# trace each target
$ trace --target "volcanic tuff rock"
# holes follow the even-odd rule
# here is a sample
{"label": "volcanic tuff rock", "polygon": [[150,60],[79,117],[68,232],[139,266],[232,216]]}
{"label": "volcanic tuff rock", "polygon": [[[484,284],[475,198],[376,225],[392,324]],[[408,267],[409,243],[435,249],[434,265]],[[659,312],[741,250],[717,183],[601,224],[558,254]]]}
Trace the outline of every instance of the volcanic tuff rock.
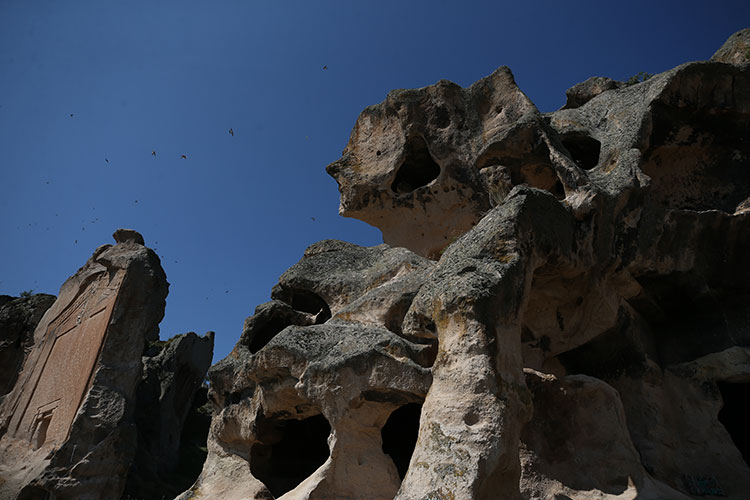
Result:
{"label": "volcanic tuff rock", "polygon": [[[130,469],[123,498],[142,500],[172,498],[192,484],[200,470],[206,454],[199,448],[204,447],[209,424],[206,414],[201,413],[201,406],[206,403],[204,395],[198,395],[198,405],[193,401],[197,393],[206,391],[202,384],[213,357],[214,333],[209,331],[203,338],[191,332],[175,336],[167,341],[152,342],[142,357],[143,369],[136,393],[135,423],[137,427],[138,445],[133,463]],[[198,420],[197,425],[184,425],[191,420]],[[189,430],[189,434],[185,434],[183,429]]]}
{"label": "volcanic tuff rock", "polygon": [[55,300],[55,296],[44,294],[38,294],[25,297],[0,296],[0,364],[3,368],[0,372],[0,397],[8,393],[13,388],[24,361],[33,344],[33,332],[46,310],[50,308]]}
{"label": "volcanic tuff rock", "polygon": [[392,91],[384,102],[362,111],[342,157],[327,168],[341,188],[341,214],[358,218],[381,228],[386,244],[368,249],[337,241],[317,242],[280,280],[269,303],[258,307],[233,352],[210,370],[210,395],[216,409],[209,438],[209,455],[199,480],[179,498],[390,499],[686,499],[718,494],[738,500],[750,493],[750,448],[745,401],[750,378],[750,66],[735,57],[747,32],[732,37],[710,62],[688,63],[630,86],[599,77],[575,86],[565,109],[542,115],[518,88],[509,69],[503,67],[466,89],[444,80],[423,89]]}
{"label": "volcanic tuff rock", "polygon": [[117,245],[101,245],[83,267],[63,284],[57,299],[40,321],[34,333],[34,345],[14,388],[3,400],[0,412],[3,436],[0,444],[0,498],[55,499],[118,498],[136,447],[136,434],[133,419],[135,389],[141,374],[141,356],[146,342],[158,339],[158,324],[163,314],[168,285],[156,254],[144,246],[142,237],[134,231],[118,230],[114,235]]}

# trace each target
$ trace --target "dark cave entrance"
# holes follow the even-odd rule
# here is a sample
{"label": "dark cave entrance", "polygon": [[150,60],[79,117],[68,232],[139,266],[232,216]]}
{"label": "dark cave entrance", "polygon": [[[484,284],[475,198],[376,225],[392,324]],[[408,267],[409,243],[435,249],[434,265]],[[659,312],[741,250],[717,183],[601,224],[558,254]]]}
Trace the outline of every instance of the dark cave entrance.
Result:
{"label": "dark cave entrance", "polygon": [[394,193],[401,194],[409,193],[419,188],[428,184],[439,176],[440,172],[440,167],[433,159],[423,138],[418,137],[408,139],[405,148],[405,156],[403,162],[399,168],[394,180],[391,185],[391,188]]}
{"label": "dark cave entrance", "polygon": [[422,405],[417,403],[409,403],[393,411],[381,431],[383,452],[391,457],[398,471],[399,477],[403,480],[409,467],[409,463],[417,442]]}
{"label": "dark cave entrance", "polygon": [[561,139],[563,145],[569,152],[571,157],[579,167],[585,170],[591,170],[598,164],[600,155],[601,145],[600,141],[593,138],[586,134],[580,133],[570,133],[562,136]]}
{"label": "dark cave entrance", "polygon": [[750,467],[750,430],[747,423],[750,422],[750,404],[747,399],[750,394],[750,383],[741,383],[717,382],[722,398],[724,404],[718,415],[718,419],[726,429],[730,435],[735,445],[741,453],[746,464]]}
{"label": "dark cave entrance", "polygon": [[332,428],[323,415],[319,414],[302,420],[269,418],[261,416],[256,420],[258,441],[251,449],[251,471],[254,476],[264,483],[276,498],[293,489],[309,476],[328,459],[330,453],[327,440]]}

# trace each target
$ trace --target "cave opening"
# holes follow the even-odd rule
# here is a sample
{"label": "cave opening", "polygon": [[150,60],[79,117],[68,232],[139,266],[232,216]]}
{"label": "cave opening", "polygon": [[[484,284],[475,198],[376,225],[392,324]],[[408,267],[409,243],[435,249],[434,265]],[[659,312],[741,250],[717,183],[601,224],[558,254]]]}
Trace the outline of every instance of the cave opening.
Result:
{"label": "cave opening", "polygon": [[257,441],[250,450],[250,465],[252,474],[267,486],[272,494],[277,498],[296,487],[325,463],[329,456],[328,440],[331,430],[330,424],[322,414],[299,420],[259,416],[256,422]]}
{"label": "cave opening", "polygon": [[568,151],[571,157],[579,167],[585,170],[590,170],[598,165],[601,148],[601,142],[583,133],[568,133],[561,137],[562,144]]}
{"label": "cave opening", "polygon": [[396,174],[395,178],[391,184],[391,188],[394,193],[403,194],[408,193],[428,184],[439,176],[440,172],[440,167],[433,159],[423,138],[419,137],[415,137],[407,140],[405,151],[404,159]]}
{"label": "cave opening", "polygon": [[718,415],[718,419],[730,435],[735,445],[740,452],[746,464],[750,467],[750,430],[747,425],[750,420],[750,405],[747,397],[750,392],[750,383],[717,382],[718,387],[723,401],[723,406]]}
{"label": "cave opening", "polygon": [[416,403],[409,403],[398,408],[392,412],[381,431],[383,452],[391,457],[395,465],[401,480],[403,480],[408,469],[410,460],[416,446],[418,436],[422,404]]}
{"label": "cave opening", "polygon": [[290,324],[286,317],[274,316],[269,319],[267,323],[254,334],[248,345],[248,350],[253,354],[257,353],[279,333]]}

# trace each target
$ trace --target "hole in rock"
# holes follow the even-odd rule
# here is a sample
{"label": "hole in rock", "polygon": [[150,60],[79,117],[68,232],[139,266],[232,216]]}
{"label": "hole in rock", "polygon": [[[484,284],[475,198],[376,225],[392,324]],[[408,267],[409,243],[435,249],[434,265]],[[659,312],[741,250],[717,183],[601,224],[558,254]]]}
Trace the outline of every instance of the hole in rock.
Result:
{"label": "hole in rock", "polygon": [[750,404],[748,401],[748,394],[750,394],[750,383],[739,383],[717,382],[723,401],[723,406],[718,415],[718,419],[724,426],[730,435],[735,445],[741,453],[746,464],[750,465],[750,429],[748,429],[748,422],[750,422]]}
{"label": "hole in rock", "polygon": [[331,317],[330,308],[324,299],[314,292],[302,289],[297,289],[279,286],[274,288],[271,298],[285,302],[298,311],[309,313],[317,316],[316,324],[322,324]]}
{"label": "hole in rock", "polygon": [[280,315],[274,315],[268,319],[267,323],[253,332],[253,334],[248,345],[248,350],[254,354],[261,350],[268,343],[279,333],[285,328],[291,324],[288,317]]}
{"label": "hole in rock", "polygon": [[410,460],[417,442],[422,405],[417,403],[409,403],[393,411],[381,431],[383,452],[391,457],[402,481],[408,469]]}
{"label": "hole in rock", "polygon": [[435,114],[432,120],[436,128],[440,129],[444,129],[450,125],[450,115],[445,107],[440,106],[435,110]]}
{"label": "hole in rock", "polygon": [[562,136],[561,139],[563,145],[569,152],[571,157],[579,167],[585,170],[593,169],[598,163],[601,149],[601,143],[597,140],[584,133],[570,133]]}
{"label": "hole in rock", "polygon": [[391,187],[392,191],[399,194],[408,193],[428,184],[439,176],[440,172],[440,167],[432,158],[423,137],[415,137],[407,140],[405,148],[405,154],[403,162],[399,168]]}
{"label": "hole in rock", "polygon": [[266,485],[273,495],[277,498],[293,489],[309,476],[329,458],[328,437],[331,431],[330,425],[322,413],[302,420],[269,418],[259,416],[256,422],[256,433],[258,441],[252,446],[250,464],[252,474]]}

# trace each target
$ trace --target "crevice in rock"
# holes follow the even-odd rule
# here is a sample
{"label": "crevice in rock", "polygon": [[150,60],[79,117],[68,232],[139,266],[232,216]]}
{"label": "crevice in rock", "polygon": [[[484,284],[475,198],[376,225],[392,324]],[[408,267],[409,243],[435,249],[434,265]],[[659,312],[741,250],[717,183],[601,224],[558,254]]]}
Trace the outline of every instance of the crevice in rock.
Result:
{"label": "crevice in rock", "polygon": [[717,382],[718,387],[723,401],[723,406],[718,415],[718,419],[730,435],[735,445],[742,455],[743,459],[748,466],[750,466],[750,429],[748,429],[748,422],[750,422],[750,404],[748,404],[748,394],[750,394],[750,383],[741,383]]}
{"label": "crevice in rock", "polygon": [[419,188],[428,184],[439,176],[440,172],[440,167],[433,159],[423,138],[419,136],[413,136],[408,139],[405,148],[405,153],[403,161],[397,172],[394,180],[391,185],[391,189],[394,193],[401,194],[409,193]]}
{"label": "crevice in rock", "polygon": [[579,167],[585,170],[590,170],[598,165],[601,148],[601,143],[597,140],[585,133],[579,132],[573,132],[561,135],[561,142],[570,154],[570,156]]}
{"label": "crevice in rock", "polygon": [[255,424],[257,440],[252,446],[250,464],[252,474],[267,486],[273,495],[277,498],[294,488],[318,469],[329,458],[328,438],[332,428],[322,413],[314,416],[300,420],[258,416]]}
{"label": "crevice in rock", "polygon": [[416,403],[409,403],[398,408],[392,412],[381,431],[383,452],[391,457],[402,480],[406,475],[411,457],[415,449],[418,435],[422,404]]}

